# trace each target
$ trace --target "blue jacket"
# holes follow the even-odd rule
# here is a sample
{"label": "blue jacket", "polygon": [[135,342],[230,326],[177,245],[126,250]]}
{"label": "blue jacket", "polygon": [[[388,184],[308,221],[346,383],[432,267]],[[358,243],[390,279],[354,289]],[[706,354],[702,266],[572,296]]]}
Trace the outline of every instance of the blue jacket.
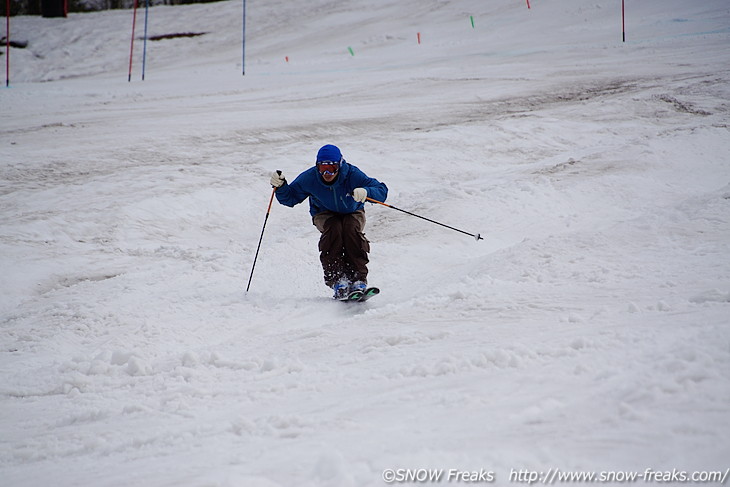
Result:
{"label": "blue jacket", "polygon": [[363,188],[367,190],[367,196],[383,203],[387,197],[388,190],[386,185],[373,178],[370,178],[358,168],[343,160],[336,180],[331,185],[323,181],[316,166],[310,168],[303,172],[290,184],[285,184],[276,190],[276,197],[281,204],[292,207],[302,202],[308,197],[310,206],[310,214],[313,216],[323,211],[327,210],[338,213],[351,213],[363,209],[364,204],[356,202],[351,195],[352,191],[356,188]]}

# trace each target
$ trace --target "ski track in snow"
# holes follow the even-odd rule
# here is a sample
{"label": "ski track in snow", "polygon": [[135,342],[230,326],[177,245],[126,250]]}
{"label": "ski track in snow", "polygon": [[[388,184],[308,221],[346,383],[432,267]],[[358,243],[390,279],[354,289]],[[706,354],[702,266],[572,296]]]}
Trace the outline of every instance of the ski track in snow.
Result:
{"label": "ski track in snow", "polygon": [[[11,51],[12,88],[0,90],[0,265],[3,271],[0,305],[0,465],[3,486],[116,486],[380,486],[384,468],[492,470],[498,486],[508,484],[511,470],[727,470],[730,456],[730,210],[728,6],[720,0],[693,5],[678,0],[642,2],[629,8],[628,43],[621,43],[616,6],[605,0],[493,5],[482,2],[402,1],[298,3],[278,0],[250,8],[246,76],[240,74],[240,4],[229,2],[150,9],[150,35],[205,31],[200,37],[149,42],[146,81],[126,82],[131,11],[70,15],[68,19],[12,18],[14,34],[29,41],[28,49]],[[384,293],[362,305],[333,302],[322,282],[316,247],[318,235],[305,207],[272,206],[250,293],[244,293],[270,194],[267,174],[279,168],[291,179],[310,164],[318,147],[337,143],[347,159],[389,186],[389,204],[486,237],[482,242],[378,205],[367,207],[367,235],[372,244],[370,280]]]}

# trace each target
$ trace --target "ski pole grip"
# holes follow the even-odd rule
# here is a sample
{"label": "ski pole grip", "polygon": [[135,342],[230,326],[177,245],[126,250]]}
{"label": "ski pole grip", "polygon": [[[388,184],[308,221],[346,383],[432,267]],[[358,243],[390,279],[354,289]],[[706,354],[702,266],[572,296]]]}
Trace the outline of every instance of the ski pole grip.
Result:
{"label": "ski pole grip", "polygon": [[[273,188],[275,192],[277,188],[281,186],[286,182],[284,178],[284,183],[280,184],[279,186],[275,186],[273,183],[274,178],[272,176],[272,188]],[[281,177],[282,175],[282,171],[280,170],[275,170],[276,174]]]}

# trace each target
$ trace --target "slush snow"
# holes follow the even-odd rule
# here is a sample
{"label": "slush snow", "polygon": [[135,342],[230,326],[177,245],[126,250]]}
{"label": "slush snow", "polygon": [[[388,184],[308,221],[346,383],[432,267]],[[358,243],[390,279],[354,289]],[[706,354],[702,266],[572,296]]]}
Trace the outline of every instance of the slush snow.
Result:
{"label": "slush snow", "polygon": [[[245,73],[242,77],[241,1],[150,8],[149,37],[188,32],[204,35],[148,41],[145,80],[141,81],[142,39],[136,39],[132,82],[127,82],[132,11],[124,10],[69,15],[68,19],[11,18],[11,37],[29,42],[26,49],[10,48],[11,87],[0,89],[0,480],[3,486],[382,486],[387,468],[494,473],[494,485],[509,484],[510,472],[723,470],[730,467],[730,17],[727,1],[646,0],[626,3],[627,42],[621,42],[621,5],[613,0],[506,2],[276,0],[248,3]],[[347,160],[389,186],[389,204],[483,237],[475,239],[380,205],[367,205],[367,234],[372,246],[369,281],[383,292],[363,305],[335,303],[323,283],[317,250],[318,235],[304,204],[292,209],[273,203],[249,293],[244,293],[271,193],[269,174],[279,168],[290,180],[312,164],[319,146],[338,144]]]}

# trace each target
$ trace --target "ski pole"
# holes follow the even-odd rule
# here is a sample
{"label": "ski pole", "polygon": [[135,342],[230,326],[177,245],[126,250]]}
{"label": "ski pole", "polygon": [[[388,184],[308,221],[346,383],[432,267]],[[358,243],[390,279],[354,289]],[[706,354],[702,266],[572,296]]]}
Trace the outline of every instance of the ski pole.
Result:
{"label": "ski pole", "polygon": [[[277,188],[273,188],[267,210],[262,229],[255,256],[252,267],[251,272],[246,290],[247,293],[250,287],[255,267],[262,241],[266,224],[269,217],[270,212],[275,193]],[[277,173],[281,174],[281,171],[277,170]]]}
{"label": "ski pole", "polygon": [[400,211],[407,214],[427,221],[436,224],[456,231],[473,237],[478,241],[484,239],[478,234],[472,234],[462,230],[453,227],[430,219],[407,211],[374,199],[367,197],[367,201],[385,206],[392,209]]}

